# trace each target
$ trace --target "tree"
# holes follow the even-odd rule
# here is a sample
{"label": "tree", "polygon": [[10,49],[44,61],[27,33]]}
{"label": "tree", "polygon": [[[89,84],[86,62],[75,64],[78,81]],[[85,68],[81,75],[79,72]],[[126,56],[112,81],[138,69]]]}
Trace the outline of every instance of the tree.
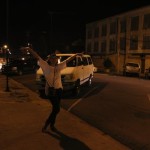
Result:
{"label": "tree", "polygon": [[106,57],[108,58],[105,58],[103,64],[106,69],[110,69],[113,65],[112,60],[111,62],[110,58]]}

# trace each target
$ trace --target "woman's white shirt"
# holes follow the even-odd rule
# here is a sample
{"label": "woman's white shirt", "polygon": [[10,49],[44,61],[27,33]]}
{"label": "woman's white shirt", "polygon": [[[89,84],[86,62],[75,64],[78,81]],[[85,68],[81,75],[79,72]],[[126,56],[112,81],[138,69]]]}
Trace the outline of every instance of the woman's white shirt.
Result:
{"label": "woman's white shirt", "polygon": [[66,61],[61,62],[55,66],[50,66],[47,62],[42,59],[41,60],[40,58],[38,63],[42,70],[46,80],[47,81],[45,87],[45,92],[47,96],[48,92],[48,87],[54,87],[56,89],[63,88],[61,80],[61,69],[62,71],[65,67],[66,69]]}

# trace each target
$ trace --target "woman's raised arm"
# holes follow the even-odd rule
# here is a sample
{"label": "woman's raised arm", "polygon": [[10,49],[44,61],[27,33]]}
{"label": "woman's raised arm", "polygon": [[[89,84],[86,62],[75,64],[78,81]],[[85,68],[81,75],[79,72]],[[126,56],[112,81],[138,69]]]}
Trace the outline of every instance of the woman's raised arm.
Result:
{"label": "woman's raised arm", "polygon": [[34,57],[38,60],[42,58],[38,55],[39,54],[32,49],[33,48],[27,47],[22,47],[21,50],[28,50],[33,56]]}

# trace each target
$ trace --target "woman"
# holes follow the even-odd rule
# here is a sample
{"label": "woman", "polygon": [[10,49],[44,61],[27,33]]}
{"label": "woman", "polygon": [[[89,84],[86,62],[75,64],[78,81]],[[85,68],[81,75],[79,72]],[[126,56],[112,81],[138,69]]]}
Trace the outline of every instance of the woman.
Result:
{"label": "woman", "polygon": [[[32,48],[28,47],[23,47],[22,50],[28,50],[38,61],[39,66],[41,67],[46,80],[45,91],[45,93],[50,101],[52,105],[52,111],[51,111],[49,116],[46,120],[44,125],[42,129],[42,132],[46,132],[48,126],[50,125],[50,129],[53,131],[55,131],[57,130],[54,125],[55,125],[56,117],[60,110],[60,104],[62,93],[63,85],[62,87],[61,76],[61,70],[65,68],[66,68],[68,62],[74,59],[77,55],[78,54],[75,54],[70,57],[62,62],[61,61],[58,65],[58,56],[57,58],[56,54],[53,54],[48,57],[47,61],[44,61]],[[50,89],[55,89],[55,94],[54,96],[51,92],[50,94]]]}

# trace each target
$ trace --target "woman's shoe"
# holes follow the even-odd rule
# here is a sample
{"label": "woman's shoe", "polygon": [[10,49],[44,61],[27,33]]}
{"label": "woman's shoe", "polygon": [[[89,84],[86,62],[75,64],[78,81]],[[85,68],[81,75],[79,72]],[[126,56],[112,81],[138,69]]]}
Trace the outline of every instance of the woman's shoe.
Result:
{"label": "woman's shoe", "polygon": [[56,127],[54,125],[50,125],[50,129],[55,132],[58,131]]}

